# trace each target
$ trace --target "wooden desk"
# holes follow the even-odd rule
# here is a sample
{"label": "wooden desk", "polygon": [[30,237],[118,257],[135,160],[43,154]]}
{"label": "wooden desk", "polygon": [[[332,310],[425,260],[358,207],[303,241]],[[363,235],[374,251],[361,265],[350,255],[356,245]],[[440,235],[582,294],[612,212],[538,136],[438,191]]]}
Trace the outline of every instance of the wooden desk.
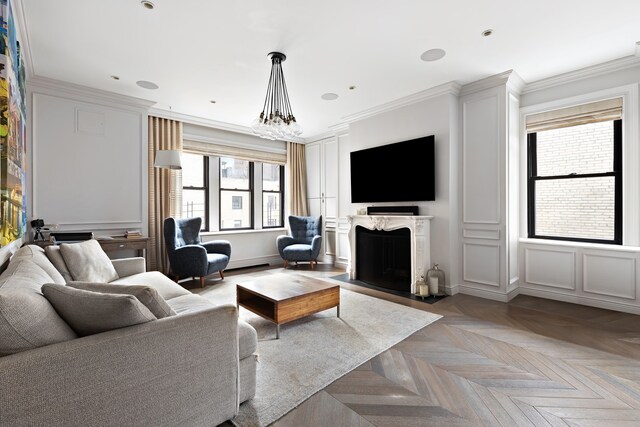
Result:
{"label": "wooden desk", "polygon": [[110,239],[97,239],[102,248],[106,253],[124,250],[136,250],[137,256],[146,258],[146,254],[148,249],[148,237],[133,238],[117,237]]}
{"label": "wooden desk", "polygon": [[[107,254],[124,250],[135,250],[137,256],[146,258],[148,247],[148,237],[133,238],[117,237],[109,239],[96,239],[103,249]],[[51,245],[54,243],[50,241],[36,241],[32,243],[42,247]]]}

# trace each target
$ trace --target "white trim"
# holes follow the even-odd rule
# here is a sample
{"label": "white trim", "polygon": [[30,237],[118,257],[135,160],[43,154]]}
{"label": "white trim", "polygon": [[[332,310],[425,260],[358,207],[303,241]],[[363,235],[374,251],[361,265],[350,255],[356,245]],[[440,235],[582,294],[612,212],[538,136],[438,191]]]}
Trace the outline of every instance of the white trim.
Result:
{"label": "white trim", "polygon": [[437,97],[447,94],[452,94],[458,96],[460,92],[461,85],[454,81],[447,83],[424,90],[420,92],[403,97],[374,107],[352,114],[343,117],[344,122],[349,123],[376,116],[382,113],[391,111]]}
{"label": "white trim", "polygon": [[[510,294],[505,293],[500,291],[480,288],[463,284],[459,284],[457,287],[459,293],[473,296],[493,300],[503,302],[508,302],[510,298]],[[515,292],[518,288],[511,293]],[[515,297],[514,294],[511,298]],[[453,286],[452,289],[453,292]]]}
{"label": "white trim", "polygon": [[320,134],[314,135],[313,137],[306,139],[305,144],[310,144],[322,141],[323,140],[330,139],[336,136],[336,132],[331,131],[327,131]]}
{"label": "white trim", "polygon": [[632,55],[572,71],[550,77],[526,84],[521,94],[526,94],[537,91],[555,87],[569,83],[589,78],[595,77],[630,68],[640,65],[640,57],[638,53],[639,46],[636,42],[636,55]]}
{"label": "white trim", "polygon": [[276,232],[287,233],[289,229],[282,227],[276,228],[251,229],[237,230],[213,231],[201,232],[200,235],[203,236],[224,236],[245,234],[249,234],[271,232]]}
{"label": "white trim", "polygon": [[123,109],[123,107],[129,107],[138,111],[142,111],[146,113],[151,106],[156,102],[148,100],[119,94],[63,81],[43,77],[35,76],[27,80],[27,86],[32,93],[37,93],[94,104],[99,104],[119,109]]}
{"label": "white trim", "polygon": [[507,71],[479,80],[473,82],[462,86],[459,95],[464,96],[474,93],[486,90],[487,89],[504,85],[513,91],[519,94],[526,84],[523,79],[513,70],[507,70]]}
{"label": "white trim", "polygon": [[638,41],[637,43],[636,41],[635,52],[635,56],[640,58],[640,41]]}
{"label": "white trim", "polygon": [[329,128],[333,131],[336,136],[340,136],[346,134],[348,134],[349,130],[349,125],[346,123],[340,123],[333,125],[329,126]]}
{"label": "white trim", "polygon": [[584,295],[579,296],[574,294],[570,294],[548,290],[544,290],[536,288],[527,287],[526,285],[520,285],[519,290],[521,295],[526,295],[578,304],[606,309],[640,315],[640,307],[636,305],[619,302],[606,301],[600,298],[596,298]]}
{"label": "white trim", "polygon": [[594,243],[558,240],[544,239],[524,238],[520,238],[519,242],[523,244],[549,246],[560,246],[572,248],[582,248],[599,250],[629,252],[640,252],[640,246],[628,246],[609,244]]}

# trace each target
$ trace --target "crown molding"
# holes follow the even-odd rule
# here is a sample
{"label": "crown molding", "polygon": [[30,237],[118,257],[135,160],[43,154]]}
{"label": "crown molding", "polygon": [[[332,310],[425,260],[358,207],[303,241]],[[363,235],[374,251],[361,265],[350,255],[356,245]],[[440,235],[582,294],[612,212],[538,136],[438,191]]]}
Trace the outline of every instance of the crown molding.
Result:
{"label": "crown molding", "polygon": [[524,86],[524,82],[514,70],[508,70],[501,73],[484,78],[462,86],[460,93],[461,96],[463,96],[478,92],[491,88],[504,85],[509,86],[513,91],[520,92]]}
{"label": "crown molding", "polygon": [[636,45],[636,54],[595,65],[572,71],[526,84],[522,94],[525,94],[554,87],[573,82],[631,68],[636,66],[640,66],[640,41]]}
{"label": "crown molding", "polygon": [[443,95],[448,94],[459,95],[461,86],[456,82],[449,82],[402,98],[367,109],[357,113],[345,116],[342,118],[345,123],[349,123],[372,117],[383,113],[414,104]]}
{"label": "crown molding", "polygon": [[518,73],[512,70],[512,71],[508,79],[506,84],[509,90],[516,95],[520,95],[526,86],[526,82],[522,79]]}
{"label": "crown molding", "polygon": [[[158,117],[168,119],[182,121],[180,122],[206,127],[213,128],[225,131],[244,134],[257,137],[250,127],[215,120],[172,111],[158,108],[151,108],[148,114]],[[289,139],[293,142],[305,143],[306,139],[297,137]]]}
{"label": "crown molding", "polygon": [[306,144],[314,143],[323,140],[335,137],[336,133],[332,131],[329,131],[318,134],[317,134],[311,137],[306,140]]}
{"label": "crown molding", "polygon": [[115,93],[72,83],[53,79],[39,76],[35,76],[27,80],[27,86],[30,92],[33,92],[80,99],[86,102],[100,102],[120,106],[127,106],[139,109],[147,110],[156,102],[148,100]]}
{"label": "crown molding", "polygon": [[328,127],[333,131],[335,135],[340,136],[342,136],[349,133],[349,127],[348,123],[339,123]]}
{"label": "crown molding", "polygon": [[30,37],[26,20],[26,16],[24,12],[24,5],[22,0],[12,0],[15,21],[17,24],[22,56],[26,66],[26,75],[27,79],[32,78],[35,74],[31,49]]}

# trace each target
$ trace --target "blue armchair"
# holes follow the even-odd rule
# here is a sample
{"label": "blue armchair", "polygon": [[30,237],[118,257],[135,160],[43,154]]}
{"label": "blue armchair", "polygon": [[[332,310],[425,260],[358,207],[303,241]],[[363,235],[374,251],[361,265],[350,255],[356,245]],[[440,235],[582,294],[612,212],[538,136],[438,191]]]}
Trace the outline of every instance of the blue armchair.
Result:
{"label": "blue armchair", "polygon": [[289,216],[290,235],[286,236],[279,236],[277,239],[277,247],[281,257],[282,257],[286,268],[290,262],[309,261],[312,269],[317,262],[317,257],[319,256],[322,242],[322,216]]}
{"label": "blue armchair", "polygon": [[178,219],[170,217],[164,220],[164,237],[171,271],[176,281],[185,277],[199,277],[201,286],[204,287],[204,277],[218,271],[222,280],[224,278],[224,270],[228,265],[231,254],[231,243],[225,240],[216,240],[202,243],[200,238],[201,218]]}

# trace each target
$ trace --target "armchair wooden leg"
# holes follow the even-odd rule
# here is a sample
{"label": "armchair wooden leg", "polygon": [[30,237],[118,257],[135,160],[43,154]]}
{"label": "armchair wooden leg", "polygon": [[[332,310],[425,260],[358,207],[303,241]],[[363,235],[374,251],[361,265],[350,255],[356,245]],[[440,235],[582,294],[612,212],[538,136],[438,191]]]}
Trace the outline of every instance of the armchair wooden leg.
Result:
{"label": "armchair wooden leg", "polygon": [[287,268],[289,263],[287,260],[284,260],[284,268]]}
{"label": "armchair wooden leg", "polygon": [[179,277],[178,275],[174,275],[174,279],[177,284],[179,281]]}
{"label": "armchair wooden leg", "polygon": [[201,288],[204,288],[205,277],[203,276],[200,277],[200,282]]}
{"label": "armchair wooden leg", "polygon": [[222,280],[224,280],[224,275],[223,270],[220,270],[219,273]]}
{"label": "armchair wooden leg", "polygon": [[318,261],[312,260],[310,262],[311,269],[314,269],[314,267],[317,262]]}

